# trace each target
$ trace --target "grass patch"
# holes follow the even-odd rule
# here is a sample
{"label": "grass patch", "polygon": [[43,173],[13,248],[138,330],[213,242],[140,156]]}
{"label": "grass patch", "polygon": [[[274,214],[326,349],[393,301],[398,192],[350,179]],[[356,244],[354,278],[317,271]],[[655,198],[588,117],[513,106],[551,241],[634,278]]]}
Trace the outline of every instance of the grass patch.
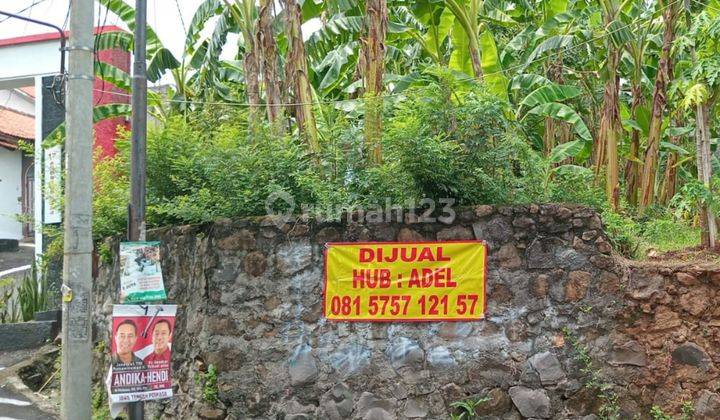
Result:
{"label": "grass patch", "polygon": [[642,236],[649,246],[660,252],[664,252],[673,251],[698,246],[700,243],[700,229],[679,221],[668,219],[656,219],[648,221],[642,225]]}

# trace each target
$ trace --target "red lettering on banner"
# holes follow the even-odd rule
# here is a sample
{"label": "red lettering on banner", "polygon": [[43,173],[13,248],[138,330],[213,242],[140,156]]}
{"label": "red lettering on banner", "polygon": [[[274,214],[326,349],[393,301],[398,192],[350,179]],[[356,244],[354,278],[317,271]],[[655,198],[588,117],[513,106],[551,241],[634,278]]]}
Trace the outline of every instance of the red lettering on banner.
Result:
{"label": "red lettering on banner", "polygon": [[443,247],[434,248],[430,247],[423,247],[419,250],[415,247],[395,247],[388,249],[379,248],[359,248],[358,262],[362,263],[383,262],[394,262],[399,260],[403,262],[445,261],[451,261],[450,257],[443,256]]}
{"label": "red lettering on banner", "polygon": [[456,282],[452,280],[452,272],[450,267],[446,267],[442,268],[437,268],[433,269],[429,268],[416,269],[412,269],[407,287],[425,288],[429,288],[433,287],[438,288],[452,288],[457,286]]}
{"label": "red lettering on banner", "polygon": [[391,273],[389,269],[353,269],[353,288],[390,288],[390,282]]}
{"label": "red lettering on banner", "polygon": [[359,251],[359,262],[364,263],[368,262],[372,262],[374,258],[374,252],[372,249],[368,248],[360,248]]}

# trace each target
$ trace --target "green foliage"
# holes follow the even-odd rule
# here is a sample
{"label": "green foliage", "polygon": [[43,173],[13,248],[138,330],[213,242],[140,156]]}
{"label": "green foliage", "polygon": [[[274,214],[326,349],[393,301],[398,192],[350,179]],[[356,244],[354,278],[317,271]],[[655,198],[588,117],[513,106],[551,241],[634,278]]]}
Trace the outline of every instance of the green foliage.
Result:
{"label": "green foliage", "polygon": [[[99,154],[95,160],[93,179],[94,183],[93,206],[93,235],[95,239],[99,239],[116,234],[125,230],[127,214],[127,204],[130,198],[129,191],[129,166],[125,157],[119,156],[109,159],[99,159]],[[121,133],[121,139],[126,139],[127,133]]]}
{"label": "green foliage", "polygon": [[518,136],[510,122],[505,117],[506,105],[480,87],[459,93],[453,90],[451,85],[442,82],[419,89],[411,89],[407,95],[407,99],[399,104],[386,126],[385,155],[396,176],[392,183],[398,183],[397,174],[402,174],[401,182],[408,182],[407,186],[414,196],[434,198],[447,197],[456,199],[459,204],[494,202],[526,201],[538,196],[539,189],[534,181],[538,171],[536,155]]}
{"label": "green foliage", "polygon": [[650,415],[653,420],[673,420],[672,416],[665,414],[663,410],[658,406],[655,405],[651,408]]}
{"label": "green foliage", "polygon": [[720,215],[720,177],[716,176],[711,179],[711,184],[707,186],[696,180],[688,180],[679,190],[670,202],[670,207],[674,209],[675,217],[679,219],[692,219],[698,216],[700,205],[707,205],[710,210],[716,215]]}
{"label": "green foliage", "polygon": [[598,412],[599,418],[605,420],[620,420],[620,409],[618,401],[618,395],[614,392],[612,384],[605,381],[601,374],[599,369],[595,367],[589,353],[589,348],[581,343],[580,341],[568,327],[563,327],[562,331],[566,343],[569,343],[573,352],[573,357],[580,365],[580,370],[586,377],[584,386],[590,390],[595,392],[601,403]]}
{"label": "green foliage", "polygon": [[21,319],[26,322],[33,320],[36,312],[48,309],[49,291],[46,276],[38,272],[37,264],[33,264],[31,268],[23,278],[17,289],[17,296],[20,307]]}
{"label": "green foliage", "polygon": [[470,398],[465,400],[459,401],[454,402],[449,405],[456,411],[450,415],[453,420],[467,420],[474,419],[478,418],[477,411],[478,407],[487,402],[490,401],[490,397],[484,396],[479,398],[475,399]]}
{"label": "green foliage", "polygon": [[92,420],[104,420],[111,419],[109,405],[105,388],[100,382],[93,387],[91,398],[91,410]]}
{"label": "green foliage", "polygon": [[202,394],[203,400],[210,403],[214,403],[218,402],[219,397],[218,393],[217,382],[217,368],[213,364],[209,364],[207,371],[203,376],[204,381]]}
{"label": "green foliage", "polygon": [[[328,106],[318,123],[322,136],[318,170],[296,133],[278,136],[265,126],[252,135],[247,128],[245,111],[208,109],[188,120],[179,116],[169,117],[161,126],[151,129],[148,136],[147,203],[148,226],[209,221],[224,217],[264,215],[266,197],[281,191],[292,195],[298,213],[300,203],[309,203],[319,209],[381,204],[388,198],[395,204],[407,206],[408,200],[451,198],[459,204],[494,202],[527,202],[541,199],[542,187],[539,157],[519,135],[512,122],[506,119],[506,105],[480,86],[459,90],[452,73],[437,73],[435,82],[424,88],[410,88],[397,103],[389,104],[383,146],[385,158],[381,166],[367,167],[364,162],[360,115],[354,117]],[[129,195],[128,171],[129,147],[126,133],[122,133],[116,158],[97,161],[95,167],[94,232],[96,239],[124,231]]]}
{"label": "green foliage", "polygon": [[10,323],[19,322],[21,319],[21,315],[17,300],[15,297],[16,289],[12,287],[12,278],[6,278],[4,279],[0,279],[0,323]]}
{"label": "green foliage", "polygon": [[600,209],[604,206],[605,200],[604,193],[602,189],[593,185],[594,175],[590,169],[574,165],[563,165],[555,169],[554,176],[549,189],[549,201],[554,202],[583,204],[596,209]]}
{"label": "green foliage", "polygon": [[619,252],[624,255],[632,257],[638,256],[641,245],[639,240],[640,234],[640,226],[632,219],[621,214],[610,211],[606,211],[603,215],[603,220],[605,227],[605,231],[614,248]]}
{"label": "green foliage", "polygon": [[700,243],[700,232],[699,228],[690,226],[685,222],[663,217],[665,218],[653,218],[642,224],[642,237],[651,246],[657,250],[663,252],[692,247]]}
{"label": "green foliage", "polygon": [[693,405],[692,401],[683,401],[682,405],[681,406],[681,413],[680,420],[692,420],[694,415],[695,409]]}

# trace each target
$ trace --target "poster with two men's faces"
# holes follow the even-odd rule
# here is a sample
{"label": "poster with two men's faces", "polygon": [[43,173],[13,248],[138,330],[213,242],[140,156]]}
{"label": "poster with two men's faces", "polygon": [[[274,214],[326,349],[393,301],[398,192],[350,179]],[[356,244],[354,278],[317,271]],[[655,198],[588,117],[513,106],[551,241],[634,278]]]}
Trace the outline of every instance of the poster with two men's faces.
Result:
{"label": "poster with two men's faces", "polygon": [[111,369],[109,377],[110,399],[111,403],[119,403],[172,397],[171,376],[171,351],[175,325],[176,305],[113,305]]}

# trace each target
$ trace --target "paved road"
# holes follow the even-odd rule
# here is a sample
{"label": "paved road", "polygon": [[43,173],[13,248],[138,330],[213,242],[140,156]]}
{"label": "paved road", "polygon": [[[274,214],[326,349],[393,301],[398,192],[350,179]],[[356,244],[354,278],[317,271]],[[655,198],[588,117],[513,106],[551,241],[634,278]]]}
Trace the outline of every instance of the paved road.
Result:
{"label": "paved road", "polygon": [[[0,420],[40,420],[55,419],[57,418],[41,410],[36,406],[29,402],[27,398],[11,390],[3,384],[0,384]],[[0,352],[0,371],[21,361],[33,354],[34,350],[21,350]]]}
{"label": "paved road", "polygon": [[15,393],[4,387],[0,387],[0,420],[53,420],[57,418],[42,411],[36,407],[28,400],[23,396]]}
{"label": "paved road", "polygon": [[24,266],[32,263],[34,256],[34,247],[28,245],[32,244],[21,244],[18,251],[14,252],[0,252],[0,272],[17,267]]}

